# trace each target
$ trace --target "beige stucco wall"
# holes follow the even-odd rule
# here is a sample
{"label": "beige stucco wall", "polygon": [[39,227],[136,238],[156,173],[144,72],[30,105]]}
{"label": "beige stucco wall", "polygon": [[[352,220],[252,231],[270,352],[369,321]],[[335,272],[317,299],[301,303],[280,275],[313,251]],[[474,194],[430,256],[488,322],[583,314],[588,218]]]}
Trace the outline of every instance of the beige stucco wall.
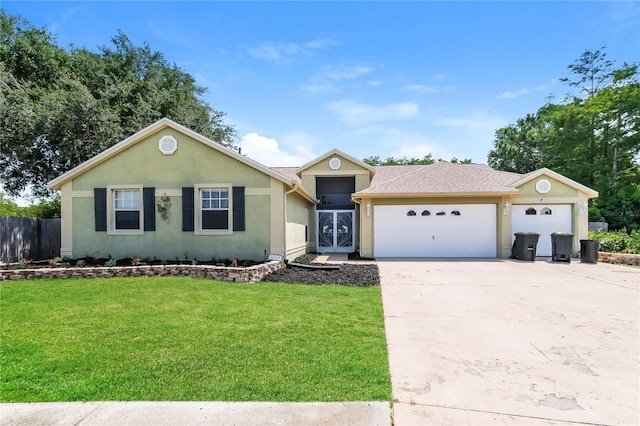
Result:
{"label": "beige stucco wall", "polygon": [[[173,129],[166,128],[147,137],[63,185],[62,191],[63,219],[63,254],[75,257],[91,256],[98,257],[156,257],[162,259],[196,259],[204,261],[214,258],[233,258],[262,260],[272,252],[284,254],[283,193],[285,185],[266,174]],[[139,185],[145,187],[155,187],[156,204],[164,193],[172,199],[168,217],[165,221],[156,211],[156,230],[144,232],[140,235],[112,235],[94,230],[94,211],[93,188],[113,185]],[[182,187],[188,186],[226,184],[245,187],[245,214],[246,230],[225,235],[197,235],[193,232],[182,232]],[[172,155],[163,155],[158,148],[158,140],[165,135],[171,135],[178,140],[178,150]]]}
{"label": "beige stucco wall", "polygon": [[[573,242],[573,255],[577,256],[579,249],[581,239],[588,239],[588,213],[584,207],[588,201],[588,195],[565,182],[552,176],[544,173],[517,187],[520,192],[512,196],[509,201],[515,205],[527,205],[552,206],[555,204],[567,204],[571,205],[571,211]],[[551,185],[549,192],[542,194],[536,190],[536,183],[541,179],[547,179]],[[509,240],[511,239],[511,233],[508,234]]]}
{"label": "beige stucco wall", "polygon": [[[312,206],[308,201],[296,194],[287,194],[286,234],[286,251],[285,258],[291,261],[300,256],[312,250],[314,233],[311,227],[311,218]],[[305,238],[305,229],[307,235]]]}
{"label": "beige stucco wall", "polygon": [[[315,198],[317,197],[316,192],[316,177],[346,177],[351,176],[355,177],[355,192],[361,191],[369,187],[372,178],[371,171],[362,165],[338,153],[326,157],[307,167],[301,173],[302,186]],[[360,236],[363,228],[360,222],[363,215],[360,214],[360,206],[356,204],[355,209],[354,246],[354,250],[362,251],[360,245],[361,241]],[[309,244],[309,250],[316,250],[317,214],[315,208],[310,209]],[[329,167],[329,161],[335,157],[339,158],[342,164],[338,170],[334,170]]]}
{"label": "beige stucco wall", "polygon": [[[355,188],[356,192],[366,189],[370,185],[371,177],[371,172],[360,164],[356,163],[345,157],[338,154],[334,154],[313,164],[303,170],[301,174],[302,186],[314,197],[316,197],[316,177],[320,176],[325,177],[355,176]],[[339,158],[342,162],[341,166],[338,170],[334,170],[329,167],[329,161],[335,157]]]}

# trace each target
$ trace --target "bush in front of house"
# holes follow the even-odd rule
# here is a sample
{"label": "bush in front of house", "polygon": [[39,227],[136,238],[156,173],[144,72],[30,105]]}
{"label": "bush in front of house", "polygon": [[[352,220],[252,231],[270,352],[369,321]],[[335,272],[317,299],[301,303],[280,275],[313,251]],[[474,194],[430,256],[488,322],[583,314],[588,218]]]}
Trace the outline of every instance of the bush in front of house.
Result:
{"label": "bush in front of house", "polygon": [[640,230],[633,230],[629,232],[623,227],[620,231],[599,232],[589,231],[589,239],[600,241],[600,251],[606,252],[640,254]]}

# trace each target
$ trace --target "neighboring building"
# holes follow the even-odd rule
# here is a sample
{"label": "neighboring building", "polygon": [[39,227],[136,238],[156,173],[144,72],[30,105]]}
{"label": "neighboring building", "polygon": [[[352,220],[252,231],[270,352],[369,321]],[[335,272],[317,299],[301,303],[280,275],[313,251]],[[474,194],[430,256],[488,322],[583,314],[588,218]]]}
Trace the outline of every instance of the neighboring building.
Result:
{"label": "neighboring building", "polygon": [[62,191],[62,255],[73,257],[155,257],[159,259],[195,259],[232,258],[262,260],[275,253],[291,259],[307,252],[355,252],[371,257],[510,257],[514,232],[527,231],[541,233],[537,250],[539,256],[551,256],[550,232],[570,232],[574,234],[573,252],[577,253],[580,239],[587,239],[587,200],[597,196],[597,192],[548,169],[542,169],[525,175],[496,171],[482,164],[457,164],[442,162],[431,165],[372,167],[338,150],[334,150],[298,168],[269,168],[222,146],[168,119],[162,119],[50,182],[49,188]]}

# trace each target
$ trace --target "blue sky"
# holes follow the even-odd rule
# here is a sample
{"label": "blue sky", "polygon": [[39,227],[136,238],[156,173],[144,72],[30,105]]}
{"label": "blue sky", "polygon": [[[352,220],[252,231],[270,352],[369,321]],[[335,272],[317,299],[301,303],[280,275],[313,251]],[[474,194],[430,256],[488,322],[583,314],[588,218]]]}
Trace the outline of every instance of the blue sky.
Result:
{"label": "blue sky", "polygon": [[370,156],[421,157],[431,152],[435,158],[467,158],[484,163],[493,144],[494,131],[538,109],[552,93],[558,100],[570,91],[556,80],[568,75],[567,67],[586,50],[594,50],[606,45],[607,56],[619,64],[640,60],[640,2],[260,2],[126,2],[0,1],[0,6],[10,13],[21,14],[37,27],[46,27],[56,35],[59,46],[72,44],[93,50],[108,44],[119,28],[138,46],[147,41],[153,50],[161,51],[167,59],[195,77],[199,84],[209,89],[204,99],[216,109],[227,112],[227,121],[237,127],[242,153],[269,166],[301,165],[335,147],[359,159]]}

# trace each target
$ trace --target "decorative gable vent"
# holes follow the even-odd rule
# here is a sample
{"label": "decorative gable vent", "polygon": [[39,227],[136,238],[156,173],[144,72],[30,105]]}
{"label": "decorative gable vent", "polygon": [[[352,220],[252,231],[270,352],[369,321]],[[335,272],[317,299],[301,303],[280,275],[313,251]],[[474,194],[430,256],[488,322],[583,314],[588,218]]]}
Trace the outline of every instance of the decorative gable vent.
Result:
{"label": "decorative gable vent", "polygon": [[541,179],[536,182],[536,189],[538,193],[544,194],[548,193],[551,189],[551,183],[546,179]]}
{"label": "decorative gable vent", "polygon": [[177,146],[178,142],[173,136],[169,135],[164,135],[159,141],[159,149],[162,154],[167,155],[172,155],[177,150]]}

